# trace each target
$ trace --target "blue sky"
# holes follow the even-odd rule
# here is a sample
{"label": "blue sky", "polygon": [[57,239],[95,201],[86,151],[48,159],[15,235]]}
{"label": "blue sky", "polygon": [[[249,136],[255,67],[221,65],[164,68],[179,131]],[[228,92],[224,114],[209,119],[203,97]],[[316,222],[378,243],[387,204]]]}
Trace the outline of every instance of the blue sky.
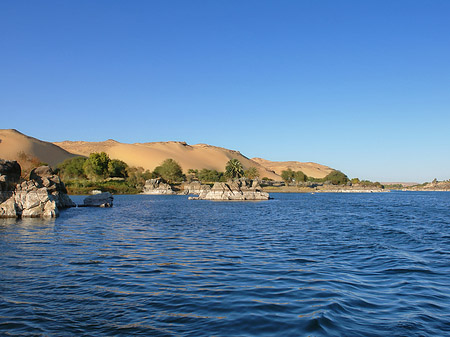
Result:
{"label": "blue sky", "polygon": [[122,142],[138,142],[180,140],[190,144],[205,143],[238,150],[248,157],[261,157],[271,160],[293,160],[318,162],[341,170],[350,176],[379,181],[424,181],[450,179],[450,1],[333,1],[190,1],[15,1],[3,0],[0,5],[0,128],[15,128],[28,135],[48,141],[76,140],[99,141],[112,138]]}

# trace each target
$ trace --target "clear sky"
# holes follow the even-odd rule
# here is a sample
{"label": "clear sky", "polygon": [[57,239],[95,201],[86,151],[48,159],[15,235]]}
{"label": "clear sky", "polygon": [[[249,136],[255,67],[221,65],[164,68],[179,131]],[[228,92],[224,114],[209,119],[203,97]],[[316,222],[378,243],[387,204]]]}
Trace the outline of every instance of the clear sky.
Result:
{"label": "clear sky", "polygon": [[204,143],[238,150],[248,157],[261,157],[271,160],[313,161],[341,170],[350,176],[379,181],[424,181],[450,179],[450,0],[294,1],[205,0],[117,1],[112,0],[34,1],[1,0],[0,8],[0,128],[15,128],[28,135],[47,141],[77,140],[98,141],[112,138],[123,143],[178,140],[191,144]]}

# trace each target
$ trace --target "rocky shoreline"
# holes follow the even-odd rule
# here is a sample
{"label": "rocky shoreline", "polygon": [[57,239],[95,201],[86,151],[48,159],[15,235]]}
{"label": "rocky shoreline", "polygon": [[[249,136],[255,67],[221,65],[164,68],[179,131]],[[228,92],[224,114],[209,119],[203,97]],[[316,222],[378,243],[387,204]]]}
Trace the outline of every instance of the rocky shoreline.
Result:
{"label": "rocky shoreline", "polygon": [[25,181],[20,181],[21,171],[21,167],[16,161],[10,161],[0,160],[0,218],[41,217],[58,217],[60,208],[62,209],[76,206],[67,194],[67,191],[63,183],[58,176],[54,174],[49,166],[43,166],[33,169],[30,174],[30,179]]}
{"label": "rocky shoreline", "polygon": [[170,195],[177,194],[172,188],[172,186],[168,184],[163,182],[161,178],[158,178],[154,179],[146,180],[145,184],[143,188],[142,194],[155,195]]}
{"label": "rocky shoreline", "polygon": [[404,191],[429,191],[442,192],[446,192],[450,191],[450,181],[440,181],[434,180],[433,182],[415,186],[410,186],[412,187],[401,189]]}
{"label": "rocky shoreline", "polygon": [[198,197],[189,197],[189,200],[214,200],[218,201],[222,200],[229,201],[252,201],[269,200],[269,193],[262,191],[262,190],[259,184],[256,180],[238,179],[240,180],[228,181],[227,183],[221,182],[216,182],[211,189],[202,190]]}

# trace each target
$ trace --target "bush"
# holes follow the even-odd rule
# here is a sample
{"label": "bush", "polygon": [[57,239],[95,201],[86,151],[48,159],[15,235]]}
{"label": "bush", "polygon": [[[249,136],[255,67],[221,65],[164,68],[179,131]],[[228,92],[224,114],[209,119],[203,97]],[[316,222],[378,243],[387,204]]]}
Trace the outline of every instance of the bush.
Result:
{"label": "bush", "polygon": [[244,176],[249,179],[255,179],[259,177],[259,173],[257,169],[254,167],[250,167],[250,168],[244,171]]}
{"label": "bush", "polygon": [[301,171],[296,171],[294,175],[294,179],[297,184],[301,183],[302,182],[306,182],[307,178],[307,176]]}
{"label": "bush", "polygon": [[287,170],[283,170],[281,174],[281,176],[286,185],[288,185],[293,182],[293,181],[295,178],[295,172],[291,169],[290,168]]}
{"label": "bush", "polygon": [[204,183],[207,182],[217,182],[221,180],[225,173],[216,171],[216,170],[203,169],[199,171],[197,175],[199,180]]}
{"label": "bush", "polygon": [[141,189],[131,185],[126,181],[99,181],[95,182],[87,180],[69,180],[65,182],[65,185],[69,194],[80,194],[84,195],[88,194],[93,190],[100,190],[106,192],[106,191],[110,192],[114,194],[136,194],[141,192]]}
{"label": "bush", "polygon": [[86,175],[84,169],[84,164],[88,158],[82,157],[75,157],[67,159],[57,166],[57,170],[60,175],[63,179],[86,179]]}
{"label": "bush", "polygon": [[330,173],[324,178],[322,179],[325,181],[329,181],[331,184],[336,185],[341,185],[346,184],[349,180],[349,179],[345,174],[340,171],[335,170]]}
{"label": "bush", "polygon": [[84,171],[87,177],[91,179],[105,179],[108,175],[108,165],[110,161],[109,156],[104,152],[99,153],[91,153],[87,159],[83,166]]}
{"label": "bush", "polygon": [[127,182],[129,185],[139,189],[142,189],[145,184],[145,181],[149,179],[155,178],[155,175],[151,172],[149,170],[145,170],[141,167],[128,167],[127,170]]}
{"label": "bush", "polygon": [[128,165],[124,162],[120,160],[114,159],[109,161],[108,166],[108,173],[109,177],[115,177],[126,178],[127,176],[127,171]]}
{"label": "bush", "polygon": [[358,178],[352,178],[351,181],[352,185],[356,185],[360,183],[360,179]]}
{"label": "bush", "polygon": [[154,174],[160,177],[166,181],[170,183],[183,181],[184,180],[184,176],[181,167],[175,160],[171,159],[166,159],[162,164],[154,169]]}

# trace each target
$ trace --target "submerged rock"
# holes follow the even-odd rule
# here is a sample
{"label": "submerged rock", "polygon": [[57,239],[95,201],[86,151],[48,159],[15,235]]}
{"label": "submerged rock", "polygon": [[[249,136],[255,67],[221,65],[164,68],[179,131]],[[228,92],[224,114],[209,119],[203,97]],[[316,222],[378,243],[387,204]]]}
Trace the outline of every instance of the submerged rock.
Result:
{"label": "submerged rock", "polygon": [[20,179],[20,165],[16,162],[9,162],[1,160],[0,163],[0,181],[3,182],[0,186],[0,217],[55,217],[59,215],[59,209],[76,206],[67,194],[67,191],[63,183],[57,175],[54,175],[50,167],[46,166],[42,166],[35,169],[30,173],[30,180],[19,183]]}
{"label": "submerged rock", "polygon": [[198,197],[190,197],[189,200],[222,200],[239,201],[262,200],[268,200],[270,195],[266,192],[263,192],[259,184],[256,180],[238,179],[240,180],[230,181],[226,183],[220,182],[216,182],[213,187],[209,190],[204,190],[200,193]]}
{"label": "submerged rock", "polygon": [[143,188],[143,194],[162,195],[169,195],[176,194],[176,193],[169,184],[164,183],[160,178],[158,178],[154,179],[146,180],[145,184]]}
{"label": "submerged rock", "polygon": [[82,206],[87,207],[112,207],[113,205],[113,199],[114,199],[111,193],[109,192],[104,192],[102,193],[96,194],[89,196],[84,199],[83,204]]}

